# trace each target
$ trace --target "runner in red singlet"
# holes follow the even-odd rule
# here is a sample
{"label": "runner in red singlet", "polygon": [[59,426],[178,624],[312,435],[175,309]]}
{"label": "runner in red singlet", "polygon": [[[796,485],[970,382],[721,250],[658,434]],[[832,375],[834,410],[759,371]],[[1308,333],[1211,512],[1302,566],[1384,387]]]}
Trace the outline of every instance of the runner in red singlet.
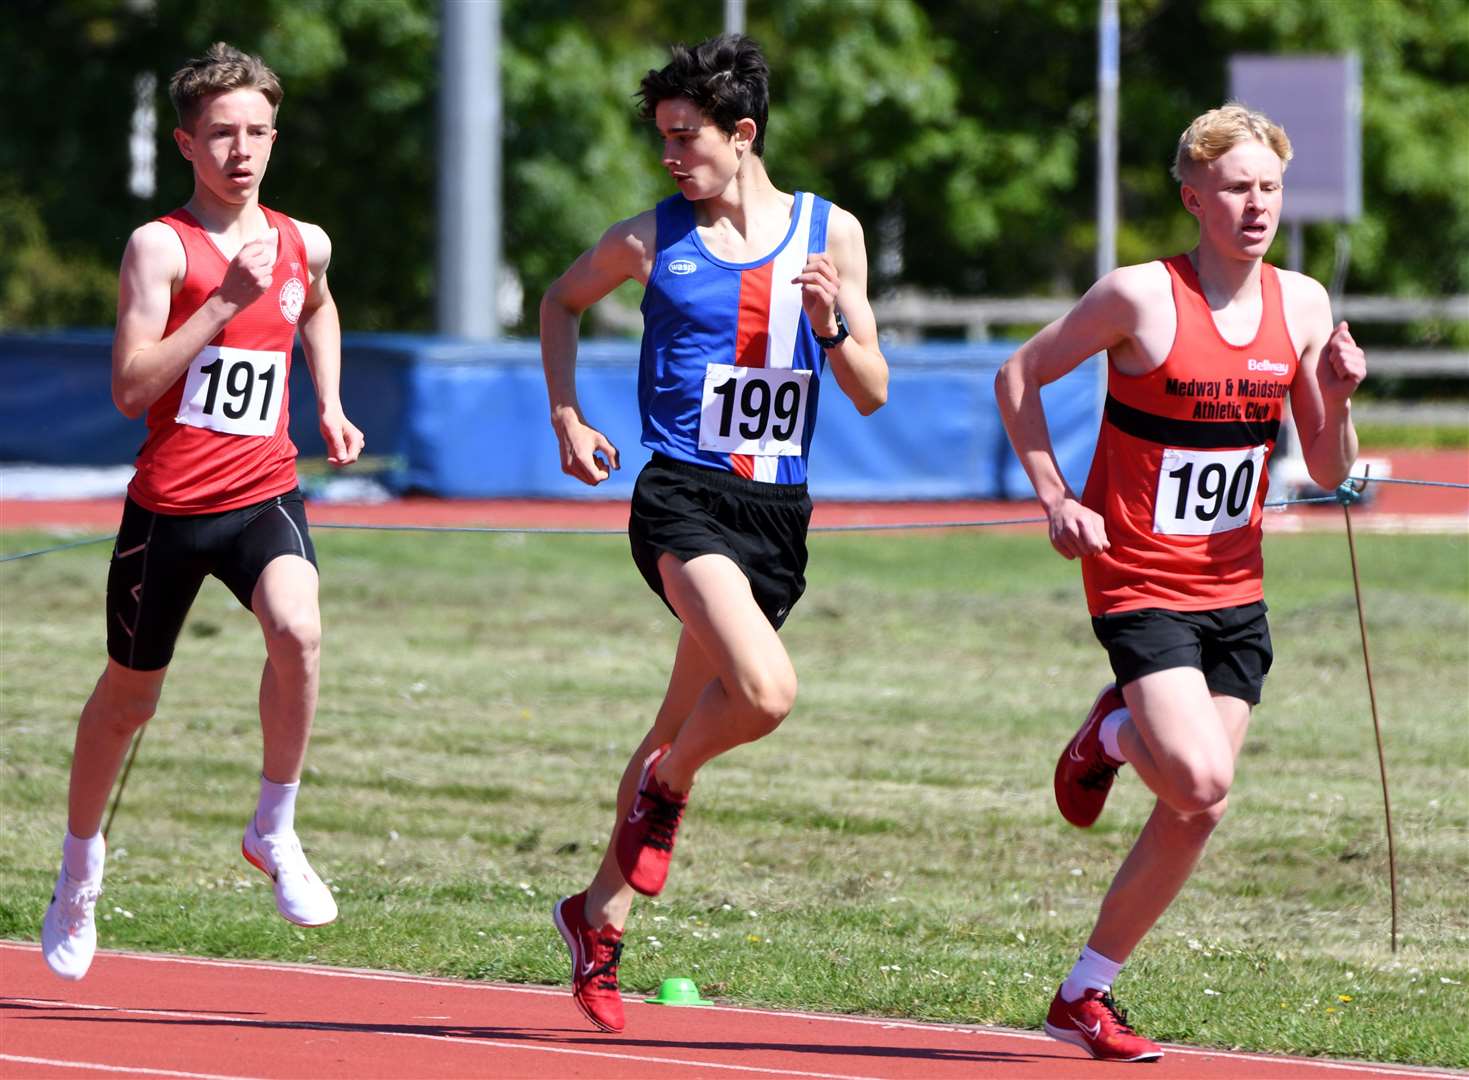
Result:
{"label": "runner in red singlet", "polygon": [[147,416],[148,436],[137,461],[110,566],[106,610],[109,659],[77,725],[61,871],[42,929],[43,957],[57,975],[72,980],[85,976],[97,947],[94,908],[100,893],[105,852],[100,826],[107,798],[131,737],[154,713],[180,628],[204,577],[213,574],[259,619],[268,652],[258,694],[264,749],[259,803],[245,827],[241,854],[273,879],[278,912],[299,926],[323,925],[338,914],[331,893],[307,863],[294,830],[294,805],[317,697],[320,624],[315,556],[295,475],[296,450],[289,437],[287,391],[293,341],[299,328],[315,385],[321,429],[332,465],[350,465],[363,449],[363,434],[344,417],[339,398],[340,324],[325,278],[331,244],[322,229],[260,206],[259,191],[274,141],[280,82],[259,59],[220,43],[173,75],[169,90],[180,119],[174,140],[194,171],[194,193],[187,205],[135,230],[122,259],[112,373],[113,401],[127,417]]}
{"label": "runner in red singlet", "polygon": [[[1311,477],[1328,490],[1343,482],[1357,454],[1349,397],[1366,374],[1365,358],[1343,322],[1333,329],[1328,294],[1315,280],[1262,262],[1276,232],[1291,148],[1284,131],[1261,114],[1229,104],[1194,119],[1179,141],[1174,167],[1185,208],[1199,221],[1199,245],[1183,256],[1114,270],[1098,281],[1071,311],[1026,342],[1002,368],[995,385],[1007,431],[1048,515],[1052,545],[1068,559],[1080,557],[1093,628],[1107,651],[1116,681],[1104,688],[1057,763],[1054,784],[1061,815],[1078,827],[1095,822],[1119,767],[1129,763],[1157,797],[1155,809],[1112,883],[1087,946],[1052,1001],[1044,1029],[1103,1060],[1154,1061],[1162,1050],[1132,1030],[1110,994],[1119,969],[1184,885],[1224,811],[1240,747],[1272,658],[1262,587],[1261,524],[1267,468],[1288,394]],[[1108,395],[1091,475],[1079,500],[1058,471],[1039,397],[1040,389],[1101,350],[1108,355]]]}

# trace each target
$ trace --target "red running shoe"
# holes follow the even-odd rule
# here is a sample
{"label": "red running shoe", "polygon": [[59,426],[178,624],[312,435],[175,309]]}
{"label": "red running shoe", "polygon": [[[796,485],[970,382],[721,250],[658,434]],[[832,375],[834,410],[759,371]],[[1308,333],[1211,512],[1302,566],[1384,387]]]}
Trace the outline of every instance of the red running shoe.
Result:
{"label": "red running shoe", "polygon": [[1114,711],[1126,707],[1123,697],[1115,684],[1108,684],[1099,694],[1081,727],[1061,755],[1054,774],[1054,787],[1057,804],[1063,818],[1076,827],[1090,827],[1100,815],[1113,782],[1122,762],[1113,761],[1104,751],[1100,737],[1101,721]]}
{"label": "red running shoe", "polygon": [[665,885],[677,832],[689,797],[675,793],[652,775],[656,765],[671,749],[666,743],[650,754],[645,760],[632,806],[617,833],[616,856],[623,877],[633,889],[649,897],[658,895]]}
{"label": "red running shoe", "polygon": [[1125,1010],[1119,1009],[1109,992],[1090,988],[1075,1002],[1066,1002],[1057,990],[1043,1028],[1050,1037],[1086,1049],[1095,1059],[1122,1062],[1151,1062],[1163,1057],[1163,1052],[1159,1045],[1135,1033],[1127,1024]]}
{"label": "red running shoe", "polygon": [[571,952],[573,1000],[592,1024],[604,1031],[621,1032],[625,1025],[624,1011],[619,989],[618,970],[622,948],[622,931],[609,925],[597,930],[588,925],[584,914],[586,895],[585,891],[574,896],[562,898],[553,909],[553,920]]}

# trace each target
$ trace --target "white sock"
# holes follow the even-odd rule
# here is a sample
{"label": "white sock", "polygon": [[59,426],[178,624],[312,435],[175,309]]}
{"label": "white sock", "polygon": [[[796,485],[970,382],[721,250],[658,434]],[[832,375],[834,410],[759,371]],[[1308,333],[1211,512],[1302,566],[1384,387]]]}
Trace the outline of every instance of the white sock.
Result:
{"label": "white sock", "polygon": [[1124,963],[1113,961],[1085,946],[1070,974],[1060,987],[1060,994],[1064,1001],[1071,1002],[1077,1000],[1089,989],[1108,991]]}
{"label": "white sock", "polygon": [[90,838],[79,838],[67,831],[63,843],[63,863],[68,876],[77,880],[98,880],[102,876],[105,858],[105,842],[100,832]]}
{"label": "white sock", "polygon": [[295,804],[300,785],[299,781],[287,784],[281,784],[270,781],[261,775],[260,792],[255,818],[257,832],[263,836],[293,831]]}
{"label": "white sock", "polygon": [[1130,719],[1130,712],[1125,708],[1112,711],[1102,720],[1099,727],[1099,736],[1105,753],[1114,761],[1125,762],[1127,758],[1119,743],[1118,734],[1121,726]]}

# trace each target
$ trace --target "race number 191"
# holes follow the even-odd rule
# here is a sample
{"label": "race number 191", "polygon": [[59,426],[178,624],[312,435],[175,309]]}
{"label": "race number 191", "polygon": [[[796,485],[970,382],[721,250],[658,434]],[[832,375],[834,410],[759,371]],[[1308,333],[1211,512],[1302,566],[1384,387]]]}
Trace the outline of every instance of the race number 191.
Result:
{"label": "race number 191", "polygon": [[208,345],[191,361],[176,421],[183,424],[239,435],[265,436],[274,435],[284,394],[285,353]]}

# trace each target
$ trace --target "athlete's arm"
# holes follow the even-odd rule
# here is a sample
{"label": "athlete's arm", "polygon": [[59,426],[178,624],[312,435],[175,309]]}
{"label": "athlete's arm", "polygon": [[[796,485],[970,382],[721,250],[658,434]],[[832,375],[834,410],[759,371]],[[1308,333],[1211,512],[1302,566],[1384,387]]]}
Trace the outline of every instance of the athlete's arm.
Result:
{"label": "athlete's arm", "polygon": [[356,461],[365,443],[363,433],[345,417],[340,400],[341,338],[339,314],[327,282],[327,270],[331,256],[331,242],[324,230],[313,224],[295,221],[306,249],[310,281],[298,323],[304,352],[312,374],[316,394],[320,429],[327,448],[328,463],[340,467]]}
{"label": "athlete's arm", "polygon": [[130,419],[140,416],[186,371],[191,361],[224,328],[231,318],[269,288],[276,249],[275,230],[245,245],[230,263],[219,288],[173,333],[164,337],[174,292],[186,274],[186,258],[180,238],[166,223],[155,221],[136,228],[127,244],[119,273],[118,313],[112,353],[112,392],[115,406]]}
{"label": "athlete's arm", "polygon": [[1357,457],[1358,441],[1351,417],[1350,396],[1366,375],[1365,353],[1354,341],[1344,320],[1333,328],[1329,296],[1317,281],[1301,274],[1278,270],[1289,328],[1301,351],[1297,373],[1291,387],[1292,414],[1310,477],[1328,491],[1344,481]]}
{"label": "athlete's arm", "polygon": [[862,227],[854,216],[837,206],[831,208],[827,231],[828,252],[812,254],[794,282],[802,286],[802,305],[816,334],[830,338],[839,332],[836,315],[839,309],[850,333],[846,340],[825,354],[838,384],[862,415],[869,415],[887,401],[889,370],[878,345],[876,321],[867,295],[868,268]]}
{"label": "athlete's arm", "polygon": [[1046,513],[1053,547],[1066,558],[1095,554],[1110,547],[1102,517],[1082,505],[1063,477],[1051,442],[1040,395],[1041,388],[1067,374],[1090,356],[1117,346],[1135,335],[1142,306],[1156,288],[1143,266],[1118,268],[1098,280],[1070,311],[1031,337],[1001,367],[995,379],[996,396],[1005,429]]}
{"label": "athlete's arm", "polygon": [[613,225],[592,248],[583,253],[548,289],[540,303],[540,342],[552,423],[558,439],[563,472],[593,486],[608,478],[611,470],[621,467],[618,451],[602,433],[585,422],[576,394],[575,369],[580,317],[586,309],[629,279],[647,283],[656,246],[656,212],[651,210]]}

